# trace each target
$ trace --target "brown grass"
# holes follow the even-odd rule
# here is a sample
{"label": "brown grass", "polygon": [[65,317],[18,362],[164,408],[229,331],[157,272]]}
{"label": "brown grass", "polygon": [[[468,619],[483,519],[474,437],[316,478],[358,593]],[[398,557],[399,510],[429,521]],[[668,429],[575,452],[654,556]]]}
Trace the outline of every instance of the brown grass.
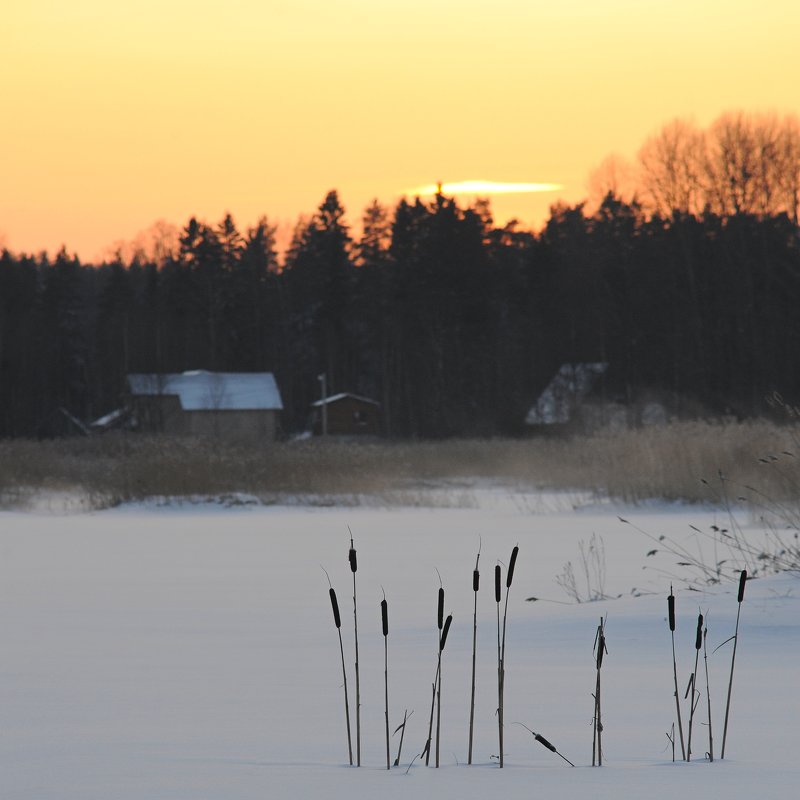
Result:
{"label": "brown grass", "polygon": [[755,486],[774,501],[796,498],[800,484],[800,447],[795,455],[799,427],[759,422],[732,424],[698,422],[564,439],[554,438],[424,441],[420,442],[311,440],[262,444],[124,434],[52,441],[0,440],[0,503],[8,504],[32,491],[74,491],[86,493],[97,507],[153,497],[211,495],[242,492],[267,500],[293,495],[338,496],[394,492],[408,501],[416,492],[441,482],[467,483],[479,477],[525,489],[585,489],[633,503],[653,498],[695,502],[720,499],[719,471],[729,479],[725,488],[732,500],[741,486]]}

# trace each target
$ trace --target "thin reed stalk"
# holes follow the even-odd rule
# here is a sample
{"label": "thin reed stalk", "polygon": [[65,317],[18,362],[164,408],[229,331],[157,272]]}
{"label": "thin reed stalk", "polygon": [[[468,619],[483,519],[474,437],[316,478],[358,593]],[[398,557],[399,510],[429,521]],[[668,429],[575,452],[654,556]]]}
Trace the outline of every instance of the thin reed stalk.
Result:
{"label": "thin reed stalk", "polygon": [[733,638],[734,643],[732,656],[731,667],[727,697],[723,733],[723,738],[720,759],[724,759],[725,753],[731,698],[736,653],[738,641],[738,634],[741,606],[744,596],[747,574],[747,570],[741,570],[737,600],[738,604],[735,631]]}
{"label": "thin reed stalk", "polygon": [[468,765],[472,765],[474,720],[476,677],[476,653],[477,631],[477,602],[480,580],[480,575],[478,567],[480,555],[480,545],[473,574],[474,611],[473,618],[473,638],[472,661],[471,692],[469,728]]}
{"label": "thin reed stalk", "polygon": [[434,681],[432,684],[432,695],[428,734],[425,746],[420,757],[423,755],[425,756],[425,762],[426,766],[429,766],[430,753],[433,739],[433,726],[435,710],[436,695],[436,691],[439,679],[439,670],[440,664],[437,663],[437,668]]}
{"label": "thin reed stalk", "polygon": [[674,635],[675,629],[675,599],[671,585],[668,600],[668,612],[669,626],[671,634],[674,683],[674,695],[676,703],[676,707],[678,726],[682,755],[682,759],[686,761],[686,750],[684,742],[677,677],[677,667],[676,663]]}
{"label": "thin reed stalk", "polygon": [[704,654],[705,672],[707,695],[708,728],[709,750],[708,752],[709,762],[713,762],[714,757],[712,723],[711,696],[709,682],[708,657],[707,652],[707,635],[708,631],[707,624],[707,616],[706,618],[706,625],[703,636],[703,648]]}
{"label": "thin reed stalk", "polygon": [[357,766],[361,767],[361,737],[360,714],[360,685],[359,662],[358,629],[356,576],[357,570],[357,557],[351,533],[349,554],[348,552],[348,558],[353,578],[354,631],[355,641],[355,675],[356,697],[356,734]]}
{"label": "thin reed stalk", "polygon": [[692,753],[692,737],[694,713],[699,701],[699,693],[696,688],[697,671],[699,660],[699,654],[702,644],[703,616],[701,612],[698,617],[695,646],[696,653],[694,670],[690,678],[687,694],[690,698],[690,713],[688,730],[687,751],[686,760],[690,762]]}
{"label": "thin reed stalk", "polygon": [[503,766],[503,734],[502,711],[502,659],[500,629],[501,577],[501,568],[498,563],[495,567],[495,596],[497,611],[497,653],[498,695],[498,706],[497,710],[499,739],[499,762],[501,769]]}

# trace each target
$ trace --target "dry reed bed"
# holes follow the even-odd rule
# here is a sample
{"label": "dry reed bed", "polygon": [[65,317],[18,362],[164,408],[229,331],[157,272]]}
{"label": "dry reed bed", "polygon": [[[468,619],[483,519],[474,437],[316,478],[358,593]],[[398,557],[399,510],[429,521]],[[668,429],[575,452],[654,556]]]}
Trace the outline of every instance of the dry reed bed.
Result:
{"label": "dry reed bed", "polygon": [[800,484],[800,448],[795,452],[799,428],[759,421],[733,424],[698,422],[566,438],[553,438],[420,441],[409,442],[313,440],[260,444],[126,434],[50,441],[0,440],[0,501],[11,502],[23,491],[81,491],[91,496],[99,506],[163,496],[216,495],[242,491],[265,498],[283,495],[377,494],[402,490],[407,495],[428,482],[488,479],[526,489],[585,489],[632,503],[654,498],[695,502],[720,499],[719,472],[726,476],[725,490],[731,500],[746,486],[753,486],[775,501],[795,498]]}

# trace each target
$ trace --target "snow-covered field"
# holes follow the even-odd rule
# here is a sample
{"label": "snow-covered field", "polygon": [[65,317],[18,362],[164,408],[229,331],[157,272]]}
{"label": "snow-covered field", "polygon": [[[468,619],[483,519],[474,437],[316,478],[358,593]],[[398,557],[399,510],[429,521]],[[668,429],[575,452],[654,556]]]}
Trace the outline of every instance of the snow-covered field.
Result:
{"label": "snow-covered field", "polygon": [[[638,510],[586,504],[578,496],[514,497],[491,491],[467,508],[410,509],[267,507],[202,505],[134,506],[98,513],[0,515],[0,796],[5,800],[105,800],[291,798],[572,798],[790,797],[800,783],[796,752],[800,713],[800,582],[789,575],[749,582],[743,607],[726,760],[709,764],[704,682],[694,730],[694,762],[673,764],[666,736],[674,717],[670,639],[665,616],[669,581],[652,567],[669,568],[670,560],[645,556],[652,543],[616,517],[620,513],[642,529],[696,546],[691,524],[702,529],[725,518],[713,510],[673,506]],[[339,648],[323,569],[328,569],[341,603],[351,703],[355,697],[348,525],[358,550],[362,713],[362,769],[348,767]],[[679,681],[684,689],[693,665],[697,608],[709,615],[709,644],[715,646],[733,634],[737,603],[734,584],[699,593],[677,587]],[[507,642],[505,770],[496,766],[496,615],[491,574],[498,559],[506,562],[515,543],[521,547],[509,603]],[[444,655],[441,769],[408,764],[425,742],[436,662],[438,568],[454,620]],[[569,559],[580,576],[578,542],[602,535],[606,551],[606,591],[619,599],[576,605],[554,581]],[[390,721],[393,730],[412,709],[400,769],[385,770],[383,655],[379,605],[384,588],[389,603]],[[604,767],[591,769],[595,629],[604,614],[609,652],[603,667]],[[472,636],[472,572],[479,539],[482,543],[474,762],[466,767]],[[719,754],[731,650],[728,644],[710,658],[715,751]],[[544,748],[517,721],[545,735],[578,767],[574,769]]]}

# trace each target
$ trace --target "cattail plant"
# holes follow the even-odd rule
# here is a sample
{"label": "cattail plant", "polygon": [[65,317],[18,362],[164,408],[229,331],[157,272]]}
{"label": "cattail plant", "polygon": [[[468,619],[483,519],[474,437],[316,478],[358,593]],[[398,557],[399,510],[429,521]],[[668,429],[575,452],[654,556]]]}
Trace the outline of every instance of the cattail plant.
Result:
{"label": "cattail plant", "polygon": [[603,729],[601,713],[601,670],[604,654],[608,653],[604,631],[605,620],[601,618],[596,634],[594,649],[596,660],[596,685],[594,697],[595,703],[595,708],[594,712],[592,766],[602,766],[602,733]]}
{"label": "cattail plant", "polygon": [[436,768],[440,767],[440,739],[441,717],[441,694],[442,680],[441,659],[444,649],[447,637],[452,621],[452,614],[449,614],[444,623],[440,639],[439,654],[439,660],[440,664],[438,672],[439,676],[437,699],[437,718],[436,741]]}
{"label": "cattail plant", "polygon": [[501,712],[502,706],[502,660],[500,630],[501,632],[500,621],[501,585],[501,568],[498,563],[495,567],[494,581],[496,608],[497,606],[497,643],[498,705],[497,712],[499,728],[499,761],[501,768],[503,765],[503,732]]}
{"label": "cattail plant", "polygon": [[695,648],[696,652],[694,670],[691,675],[687,689],[687,696],[690,696],[690,711],[687,746],[686,760],[690,762],[692,751],[692,736],[694,712],[699,702],[699,693],[696,688],[696,682],[697,670],[699,659],[699,654],[702,644],[703,616],[701,612],[698,617],[696,632]]}
{"label": "cattail plant", "polygon": [[353,578],[354,629],[355,641],[355,675],[356,697],[356,734],[357,766],[361,767],[361,741],[360,718],[360,687],[359,664],[358,633],[357,600],[356,582],[357,564],[357,557],[351,532],[350,547],[348,554],[348,558]]}
{"label": "cattail plant", "polygon": [[442,719],[442,639],[444,624],[444,589],[439,585],[439,591],[438,604],[436,608],[436,626],[439,630],[439,653],[436,670],[436,766],[439,767],[439,729]]}
{"label": "cattail plant", "polygon": [[740,577],[737,600],[738,606],[734,636],[732,637],[733,641],[733,650],[730,675],[727,696],[723,733],[723,738],[720,759],[724,759],[730,707],[733,677],[734,671],[736,651],[738,642],[738,633],[741,605],[744,598],[745,586],[747,579],[747,574],[746,570],[742,570]]}
{"label": "cattail plant", "polygon": [[709,681],[709,676],[707,652],[707,635],[708,631],[707,622],[707,615],[703,636],[703,645],[705,669],[708,721],[708,729],[709,749],[708,754],[709,762],[713,762],[714,758],[712,724],[711,699]]}
{"label": "cattail plant", "polygon": [[339,608],[336,593],[331,585],[329,591],[335,626],[337,629],[340,646],[344,689],[344,697],[346,716],[347,738],[348,744],[349,762],[352,767],[353,761],[349,707],[347,679],[343,646],[341,631],[341,621]]}
{"label": "cattail plant", "polygon": [[433,739],[433,723],[436,704],[437,689],[439,685],[441,665],[441,652],[442,648],[441,643],[444,620],[444,590],[441,584],[441,575],[440,577],[440,586],[438,591],[437,604],[437,668],[432,691],[432,698],[428,736],[424,752],[426,759],[426,766],[429,766],[431,747]]}
{"label": "cattail plant", "polygon": [[[516,545],[512,550],[507,573],[506,582],[506,593],[503,620],[502,640],[499,660],[500,664],[499,689],[498,693],[499,697],[499,708],[498,713],[500,754],[499,752],[499,764],[502,769],[504,763],[503,732],[504,706],[505,649],[507,614],[509,592],[513,579],[514,569],[519,549]],[[500,598],[498,588],[496,585],[496,598]],[[496,583],[498,574],[496,570]],[[498,612],[499,610],[499,599],[498,600]]]}
{"label": "cattail plant", "polygon": [[554,745],[541,735],[535,732],[522,723],[517,722],[517,724],[523,727],[533,735],[535,740],[552,752],[554,752],[571,766],[574,767],[574,763],[561,754]]}
{"label": "cattail plant", "polygon": [[388,606],[384,593],[384,596],[380,604],[381,609],[382,629],[385,647],[385,722],[386,744],[386,769],[390,770],[390,746],[389,723],[388,684]]}
{"label": "cattail plant", "polygon": [[674,693],[676,704],[678,727],[683,760],[686,760],[686,752],[683,735],[677,677],[677,667],[676,663],[674,635],[675,629],[675,599],[671,585],[668,600],[668,616],[672,642],[673,671],[674,679]]}
{"label": "cattail plant", "polygon": [[473,739],[475,701],[476,653],[477,629],[477,599],[480,581],[480,575],[478,567],[480,555],[480,543],[473,575],[474,610],[473,623],[473,640],[472,663],[471,692],[469,730],[468,764],[472,765]]}

